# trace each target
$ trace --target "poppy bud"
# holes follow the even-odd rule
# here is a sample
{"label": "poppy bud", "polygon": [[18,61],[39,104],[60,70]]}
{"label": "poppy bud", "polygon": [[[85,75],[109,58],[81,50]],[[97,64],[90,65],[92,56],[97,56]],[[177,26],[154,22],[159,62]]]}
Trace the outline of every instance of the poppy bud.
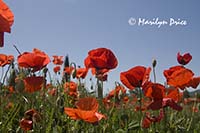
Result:
{"label": "poppy bud", "polygon": [[157,62],[154,58],[152,64],[153,68],[155,68],[157,64]]}
{"label": "poppy bud", "polygon": [[77,72],[75,68],[73,71],[72,69],[72,77],[73,79],[76,78],[76,74]]}

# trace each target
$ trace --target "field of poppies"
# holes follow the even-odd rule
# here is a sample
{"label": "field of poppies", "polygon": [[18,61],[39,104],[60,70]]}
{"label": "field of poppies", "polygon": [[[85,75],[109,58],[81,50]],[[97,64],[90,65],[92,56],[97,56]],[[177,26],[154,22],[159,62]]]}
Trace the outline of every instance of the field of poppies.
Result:
{"label": "field of poppies", "polygon": [[[110,49],[104,48],[98,48],[90,50],[84,61],[84,67],[80,67],[74,62],[70,62],[68,57],[57,55],[49,56],[44,51],[34,48],[33,51],[21,52],[14,46],[18,53],[17,57],[0,52],[0,133],[19,133],[24,132],[45,133],[64,133],[68,132],[79,133],[139,133],[143,132],[162,133],[198,133],[200,130],[200,121],[199,109],[200,95],[196,93],[193,97],[187,90],[187,88],[197,89],[200,82],[200,76],[195,76],[194,72],[185,66],[192,60],[192,55],[188,53],[183,54],[177,53],[177,59],[178,65],[173,66],[168,69],[163,71],[163,75],[166,80],[164,85],[156,81],[156,60],[152,61],[152,66],[130,66],[130,70],[125,70],[119,74],[120,80],[109,84],[115,84],[115,89],[103,95],[105,80],[106,82],[110,72],[117,67],[119,63],[114,53]],[[0,1],[0,47],[4,47],[4,32],[11,33],[11,27],[14,21],[14,15],[8,6],[1,0]],[[95,84],[87,84],[86,79]],[[90,72],[93,78],[87,78]],[[53,71],[48,65],[53,65]]]}
{"label": "field of poppies", "polygon": [[[199,101],[200,101],[198,93],[192,97],[188,93],[187,88],[197,88],[200,82],[200,77],[195,76],[191,69],[185,66],[192,60],[192,56],[188,53],[183,54],[177,53],[177,61],[179,65],[173,66],[168,69],[163,71],[163,75],[166,79],[166,84],[161,84],[156,82],[156,77],[155,73],[157,60],[152,61],[152,66],[147,67],[143,66],[130,66],[130,69],[120,73],[120,81],[113,83],[116,87],[107,94],[103,95],[104,83],[109,75],[109,71],[111,71],[117,67],[119,63],[115,55],[110,49],[104,48],[91,49],[84,61],[85,66],[81,68],[73,62],[69,62],[68,57],[64,57],[60,55],[49,56],[44,52],[36,48],[31,52],[19,52],[19,56],[15,57],[11,55],[0,54],[1,80],[0,89],[0,132],[59,132],[117,132],[121,133],[128,132],[170,132],[198,132],[200,129]],[[84,82],[87,76],[91,72],[94,77],[94,86],[89,86]],[[51,62],[54,66],[53,70],[47,69]],[[52,72],[61,78],[56,79],[52,77]],[[153,79],[150,79],[150,74],[152,74]]]}

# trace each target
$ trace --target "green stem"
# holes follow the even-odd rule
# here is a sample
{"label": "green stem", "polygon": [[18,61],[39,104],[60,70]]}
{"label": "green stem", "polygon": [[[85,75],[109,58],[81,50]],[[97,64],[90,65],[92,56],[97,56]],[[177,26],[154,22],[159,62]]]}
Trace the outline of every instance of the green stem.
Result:
{"label": "green stem", "polygon": [[97,80],[97,86],[98,98],[101,99],[103,98],[103,81],[100,81],[98,78]]}
{"label": "green stem", "polygon": [[3,78],[2,84],[4,84],[9,71],[12,65],[12,62],[8,67],[8,68]]}
{"label": "green stem", "polygon": [[139,98],[138,99],[140,111],[139,109],[139,119],[140,127],[142,127],[141,122],[142,124],[142,94],[140,86],[138,89],[139,91]]}
{"label": "green stem", "polygon": [[153,71],[154,79],[154,83],[156,83],[156,76],[155,67],[153,67]]}
{"label": "green stem", "polygon": [[[168,109],[167,108],[163,108],[164,118],[164,131],[167,131],[167,123],[168,119],[167,121],[168,116],[167,113]],[[172,114],[173,114],[173,113],[172,112]]]}
{"label": "green stem", "polygon": [[[4,71],[4,67],[2,67],[2,72],[1,76],[0,81],[3,79]],[[1,87],[1,86],[0,85],[0,87]]]}
{"label": "green stem", "polygon": [[17,47],[18,46],[14,45],[13,46],[17,51],[20,56],[21,54],[21,53]]}

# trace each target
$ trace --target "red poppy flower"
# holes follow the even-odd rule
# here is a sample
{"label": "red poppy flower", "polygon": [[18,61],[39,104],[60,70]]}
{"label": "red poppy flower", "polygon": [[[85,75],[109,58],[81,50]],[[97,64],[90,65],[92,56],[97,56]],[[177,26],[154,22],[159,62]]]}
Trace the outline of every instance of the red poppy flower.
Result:
{"label": "red poppy flower", "polygon": [[50,62],[50,58],[43,52],[37,49],[33,49],[33,52],[32,53],[28,52],[24,52],[24,53],[18,56],[18,65],[21,67],[28,68],[32,68],[33,70],[31,71],[35,72],[42,69],[43,68]]}
{"label": "red poppy flower", "polygon": [[60,66],[55,66],[53,69],[54,72],[57,73],[61,70]]}
{"label": "red poppy flower", "polygon": [[48,93],[49,95],[54,96],[57,94],[57,89],[55,88],[51,89],[48,91]]}
{"label": "red poppy flower", "polygon": [[183,89],[185,88],[192,78],[194,74],[191,70],[186,68],[182,66],[174,66],[167,70],[164,70],[164,76],[165,76],[167,80],[167,84],[176,88],[177,87]]}
{"label": "red poppy flower", "polygon": [[33,121],[28,119],[23,118],[20,122],[20,126],[23,130],[27,131],[32,129],[33,127]]}
{"label": "red poppy flower", "polygon": [[31,77],[27,77],[24,79],[25,91],[28,92],[32,93],[33,92],[40,90],[42,88],[43,82],[44,81],[43,77],[37,77],[33,76]]}
{"label": "red poppy flower", "polygon": [[14,87],[12,86],[8,86],[8,89],[10,93],[14,93],[15,91]]}
{"label": "red poppy flower", "polygon": [[146,112],[144,119],[142,121],[142,128],[149,128],[152,123],[160,122],[164,117],[164,113],[163,110],[160,110],[160,112],[158,116],[156,118],[155,116],[153,117],[150,116],[150,113]]}
{"label": "red poppy flower", "polygon": [[66,114],[72,119],[76,120],[80,119],[90,123],[95,123],[99,121],[103,118],[105,118],[105,116],[104,115],[97,112],[98,111],[98,107],[99,105],[96,99],[91,97],[86,97],[88,98],[83,98],[79,99],[78,103],[76,105],[77,108],[66,108],[64,109]]}
{"label": "red poppy flower", "polygon": [[54,60],[53,58],[53,63],[56,65],[62,65],[63,63],[63,58],[62,60],[63,56],[59,56],[55,55],[53,56]]}
{"label": "red poppy flower", "polygon": [[129,99],[128,95],[127,97],[126,95],[123,99],[124,103],[128,103]]}
{"label": "red poppy flower", "polygon": [[14,60],[14,56],[12,55],[10,55],[0,54],[0,67],[4,67],[5,65],[9,64]]}
{"label": "red poppy flower", "polygon": [[84,60],[86,68],[90,68],[103,69],[113,69],[117,67],[118,63],[117,59],[114,54],[110,49],[104,48],[96,48],[98,49],[94,49],[88,52],[88,57]]}
{"label": "red poppy flower", "polygon": [[67,73],[69,75],[73,72],[75,68],[73,67],[65,67],[64,69],[64,73]]}
{"label": "red poppy flower", "polygon": [[66,82],[64,85],[64,92],[65,92],[71,96],[77,97],[78,93],[77,92],[77,84],[75,82],[71,81],[70,82]]}
{"label": "red poppy flower", "polygon": [[31,109],[27,110],[24,114],[24,116],[20,122],[20,126],[23,130],[27,131],[32,129],[33,127],[33,123],[35,122],[39,122],[41,119],[41,115],[38,113],[40,112],[38,112],[34,109]]}
{"label": "red poppy flower", "polygon": [[120,93],[125,94],[126,93],[126,89],[122,86],[119,85],[117,86],[116,87],[114,90],[110,91],[107,97],[109,99],[115,96],[118,97],[119,93],[122,92]]}
{"label": "red poppy flower", "polygon": [[79,78],[85,79],[84,78],[86,77],[88,70],[87,68],[80,68],[76,69],[76,78],[80,79]]}
{"label": "red poppy flower", "polygon": [[64,88],[69,90],[70,91],[77,91],[77,84],[75,82],[71,81],[70,82],[66,82],[64,86]]}
{"label": "red poppy flower", "polygon": [[144,83],[148,81],[149,77],[149,76],[151,69],[150,67],[148,68],[141,66],[137,66],[135,67],[134,67],[128,70],[129,71],[121,72],[120,75],[120,79],[123,84],[128,88],[132,90],[136,87],[141,87],[145,84]]}
{"label": "red poppy flower", "polygon": [[34,122],[39,122],[41,120],[41,116],[39,112],[34,109],[31,109],[27,110],[24,114],[24,118],[27,119],[32,120]]}
{"label": "red poppy flower", "polygon": [[4,0],[0,0],[0,47],[3,47],[4,45],[4,32],[6,32],[10,33],[11,31],[11,27],[14,21],[14,16],[12,12],[8,6],[6,5],[7,4],[2,1]]}
{"label": "red poppy flower", "polygon": [[187,64],[191,61],[192,57],[190,54],[191,53],[186,53],[183,55],[181,55],[178,51],[177,55],[177,59],[178,63],[182,65],[186,65]]}
{"label": "red poppy flower", "polygon": [[145,88],[145,96],[147,96],[153,99],[153,102],[148,105],[147,109],[158,110],[160,109],[168,106],[175,110],[180,111],[182,110],[182,107],[178,105],[175,101],[177,101],[177,97],[175,97],[177,93],[173,92],[172,94],[172,92],[168,94],[166,94],[166,89],[163,85],[156,83],[152,83],[147,87],[149,88]]}

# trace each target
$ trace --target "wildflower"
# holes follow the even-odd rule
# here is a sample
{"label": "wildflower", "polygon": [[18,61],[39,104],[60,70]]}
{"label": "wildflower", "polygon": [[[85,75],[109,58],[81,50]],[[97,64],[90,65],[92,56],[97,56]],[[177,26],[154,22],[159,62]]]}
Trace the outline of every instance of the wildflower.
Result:
{"label": "wildflower", "polygon": [[186,65],[187,64],[191,61],[192,57],[190,54],[191,53],[186,53],[183,55],[181,55],[178,51],[177,55],[177,59],[178,63],[182,65]]}
{"label": "wildflower", "polygon": [[75,82],[71,81],[70,82],[66,82],[64,85],[64,92],[68,93],[71,97],[72,96],[77,97],[78,93],[77,92],[77,84]]}
{"label": "wildflower", "polygon": [[54,72],[57,73],[61,70],[60,66],[55,66],[53,69]]}
{"label": "wildflower", "polygon": [[145,113],[145,116],[143,120],[142,121],[142,128],[149,128],[152,123],[160,122],[164,117],[164,111],[162,110],[160,110],[160,112],[158,116],[157,117],[153,116],[154,117],[150,116],[150,113],[148,112]]}
{"label": "wildflower", "polygon": [[4,32],[6,32],[10,33],[11,31],[11,27],[14,21],[14,16],[12,12],[8,6],[6,5],[7,4],[2,1],[4,0],[0,0],[0,47],[3,47],[4,45]]}
{"label": "wildflower", "polygon": [[123,84],[128,88],[131,90],[132,90],[136,87],[142,87],[145,83],[146,82],[148,81],[150,72],[151,72],[151,68],[150,67],[148,68],[141,66],[138,66],[134,67],[128,70],[129,71],[121,72],[120,75],[120,79]]}
{"label": "wildflower", "polygon": [[[106,108],[109,108],[114,106],[115,104],[115,106],[119,105],[120,101],[121,101],[125,103],[127,103],[129,99],[128,97],[124,95],[126,93],[126,89],[122,86],[120,85],[118,85],[114,88],[116,89],[111,90],[108,95],[104,98],[103,97],[103,102]],[[112,102],[111,99],[113,98],[115,99],[113,103],[110,102]]]}
{"label": "wildflower", "polygon": [[87,68],[80,68],[76,69],[76,78],[80,79],[79,78],[85,79],[84,78],[86,77],[88,70]]}
{"label": "wildflower", "polygon": [[62,65],[63,63],[63,58],[62,60],[63,56],[59,56],[55,55],[53,56],[54,60],[53,58],[53,63],[56,65]]}
{"label": "wildflower", "polygon": [[118,63],[117,59],[111,50],[106,48],[96,48],[98,49],[94,49],[88,52],[88,55],[86,59],[85,60],[85,64],[86,68],[90,68],[103,69],[113,69],[117,67]]}
{"label": "wildflower", "polygon": [[15,91],[13,86],[9,86],[8,89],[10,93],[14,93]]}
{"label": "wildflower", "polygon": [[40,90],[42,88],[43,82],[44,81],[43,77],[38,76],[38,77],[33,76],[31,77],[27,77],[24,79],[25,91],[28,92],[32,93],[33,92]]}
{"label": "wildflower", "polygon": [[166,77],[168,85],[176,87],[181,87],[189,82],[191,78],[192,78],[194,74],[191,70],[186,68],[182,66],[174,66],[167,70],[164,70],[164,76]]}
{"label": "wildflower", "polygon": [[[177,100],[175,96],[174,98],[175,93],[169,93],[169,95],[166,95],[166,88],[162,85],[158,83],[152,83],[149,87],[144,89],[146,89],[145,91],[145,95],[153,99],[153,102],[148,105],[147,109],[158,110],[160,109],[168,106],[175,110],[180,111],[182,110],[182,107],[178,105],[175,101]],[[147,94],[149,95],[146,95]]]}
{"label": "wildflower", "polygon": [[33,121],[31,120],[27,120],[29,119],[22,118],[22,120],[20,122],[20,126],[23,130],[27,131],[32,129],[33,127]]}
{"label": "wildflower", "polygon": [[129,99],[128,95],[127,97],[126,95],[123,99],[124,103],[128,103]]}
{"label": "wildflower", "polygon": [[110,99],[115,96],[115,97],[119,97],[119,95],[120,93],[125,94],[126,92],[126,90],[123,86],[120,85],[116,86],[116,88],[114,90],[110,91],[107,97],[109,99]]}
{"label": "wildflower", "polygon": [[35,72],[42,69],[42,68],[46,67],[46,65],[50,62],[50,58],[43,52],[37,49],[33,49],[33,50],[32,54],[31,52],[25,52],[22,54],[18,56],[18,65],[21,67],[28,68],[32,68],[32,72]]}
{"label": "wildflower", "polygon": [[78,119],[91,123],[95,123],[99,121],[103,118],[105,118],[105,116],[104,115],[97,112],[98,111],[98,107],[99,105],[96,99],[91,97],[85,97],[87,98],[83,98],[79,99],[79,100],[76,105],[77,108],[69,108],[65,107],[65,114],[67,114],[70,118],[76,120],[80,120]]}
{"label": "wildflower", "polygon": [[49,95],[54,96],[57,94],[57,89],[55,88],[51,89],[48,91],[48,93]]}
{"label": "wildflower", "polygon": [[200,81],[200,77],[194,77],[193,78],[194,74],[191,70],[186,68],[182,66],[174,66],[167,70],[164,70],[164,76],[165,76],[167,80],[167,84],[176,88],[185,89],[186,87],[190,87],[197,88],[198,84],[199,86]]}
{"label": "wildflower", "polygon": [[34,129],[33,128],[33,123],[39,122],[41,119],[41,115],[38,113],[40,112],[38,112],[34,109],[29,109],[31,110],[27,110],[24,114],[24,116],[20,122],[20,127],[24,130],[26,131]]}
{"label": "wildflower", "polygon": [[64,73],[67,73],[65,74],[71,75],[75,68],[73,67],[65,67],[64,69]]}
{"label": "wildflower", "polygon": [[10,55],[0,54],[0,67],[4,67],[4,66],[9,64],[14,60],[14,56],[12,55]]}

